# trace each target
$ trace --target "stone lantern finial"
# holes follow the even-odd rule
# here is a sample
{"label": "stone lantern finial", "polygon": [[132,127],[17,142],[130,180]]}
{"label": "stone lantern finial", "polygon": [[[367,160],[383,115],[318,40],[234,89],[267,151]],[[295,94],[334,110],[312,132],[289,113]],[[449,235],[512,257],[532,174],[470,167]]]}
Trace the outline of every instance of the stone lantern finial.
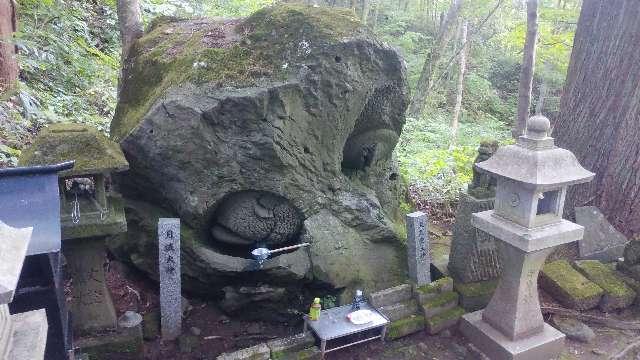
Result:
{"label": "stone lantern finial", "polygon": [[542,140],[548,137],[550,130],[550,123],[549,119],[542,115],[536,115],[529,118],[527,122],[527,126],[525,134],[527,138],[538,140]]}

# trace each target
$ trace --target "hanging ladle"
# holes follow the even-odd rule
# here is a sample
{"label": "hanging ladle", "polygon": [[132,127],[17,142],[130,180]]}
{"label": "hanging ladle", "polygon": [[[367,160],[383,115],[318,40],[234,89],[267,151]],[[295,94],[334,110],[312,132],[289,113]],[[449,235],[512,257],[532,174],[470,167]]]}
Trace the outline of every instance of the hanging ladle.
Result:
{"label": "hanging ladle", "polygon": [[251,250],[251,254],[258,263],[259,267],[262,267],[263,263],[268,259],[271,254],[282,252],[308,246],[310,246],[310,243],[301,243],[301,244],[290,246],[272,250],[262,247],[257,248],[252,251]]}

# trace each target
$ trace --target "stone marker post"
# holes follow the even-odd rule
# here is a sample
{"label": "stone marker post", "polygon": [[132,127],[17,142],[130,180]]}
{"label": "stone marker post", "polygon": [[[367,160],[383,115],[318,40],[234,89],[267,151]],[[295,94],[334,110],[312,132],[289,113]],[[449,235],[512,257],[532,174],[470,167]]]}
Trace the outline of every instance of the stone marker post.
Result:
{"label": "stone marker post", "polygon": [[422,212],[416,212],[406,215],[407,241],[407,250],[409,277],[417,286],[421,286],[431,282],[430,271],[430,259],[428,235],[428,230],[427,215]]}
{"label": "stone marker post", "polygon": [[160,218],[158,222],[159,257],[160,294],[161,316],[161,328],[163,340],[175,340],[181,333],[182,319],[180,253],[180,220],[172,218]]}

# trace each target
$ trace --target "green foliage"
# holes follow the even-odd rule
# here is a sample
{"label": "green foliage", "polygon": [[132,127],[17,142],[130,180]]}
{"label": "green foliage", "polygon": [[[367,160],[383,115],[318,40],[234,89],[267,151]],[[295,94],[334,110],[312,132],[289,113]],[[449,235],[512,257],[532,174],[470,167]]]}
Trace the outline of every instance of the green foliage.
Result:
{"label": "green foliage", "polygon": [[325,296],[321,298],[322,304],[322,309],[329,309],[337,306],[338,300],[336,296],[330,295],[325,295]]}
{"label": "green foliage", "polygon": [[478,144],[483,140],[495,139],[503,143],[508,142],[510,138],[509,126],[492,117],[488,117],[461,122],[456,146],[451,146],[450,113],[445,110],[436,110],[427,117],[420,119],[408,119],[397,149],[401,172],[411,182],[414,191],[419,192],[420,198],[436,202],[443,202],[452,201],[456,199],[460,191],[472,178],[472,165],[477,153]]}
{"label": "green foliage", "polygon": [[[464,83],[463,106],[456,146],[452,146],[450,124],[454,103],[458,67],[456,56],[459,46],[455,28],[447,49],[441,49],[442,61],[435,66],[433,87],[425,111],[419,119],[408,119],[399,143],[398,152],[401,172],[408,180],[413,200],[424,203],[449,203],[455,201],[460,191],[471,179],[473,161],[480,141],[492,138],[504,143],[510,141],[510,127],[516,114],[521,59],[526,30],[526,7],[520,2],[503,1],[496,9],[497,0],[478,0],[464,3],[460,16],[469,22],[469,38],[466,75]],[[579,10],[577,0],[568,0],[560,3],[556,1],[541,1],[539,13],[539,41],[533,105],[537,104],[537,87],[544,81],[548,89],[544,112],[551,115],[559,109],[558,96],[563,85]],[[376,30],[379,36],[399,49],[407,61],[410,87],[414,87],[418,80],[425,60],[434,45],[440,20],[438,15],[447,11],[451,1],[435,0],[425,9],[419,9],[420,2],[411,2],[407,11],[399,11],[394,3],[383,3]]]}
{"label": "green foliage", "polygon": [[117,78],[119,69],[119,49],[116,14],[109,6],[76,0],[42,1],[22,0],[20,4],[20,27],[16,35],[16,43],[19,50],[20,78],[19,92],[22,98],[29,98],[30,104],[26,105],[24,100],[20,100],[22,111],[15,115],[26,119],[32,123],[47,123],[65,121],[91,124],[103,130],[107,128],[115,107]]}
{"label": "green foliage", "polygon": [[247,16],[264,7],[273,3],[273,0],[210,0],[206,1],[198,0],[148,0],[140,2],[141,4],[145,20],[148,21],[158,16],[197,17],[207,16],[234,17],[242,17]]}

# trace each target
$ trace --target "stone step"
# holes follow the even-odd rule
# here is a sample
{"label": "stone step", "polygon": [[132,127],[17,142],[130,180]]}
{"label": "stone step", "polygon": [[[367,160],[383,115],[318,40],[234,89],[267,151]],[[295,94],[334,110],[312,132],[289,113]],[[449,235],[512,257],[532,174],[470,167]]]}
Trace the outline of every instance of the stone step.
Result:
{"label": "stone step", "polygon": [[277,358],[272,357],[270,360],[319,360],[322,358],[320,348],[313,346],[312,347],[306,348],[293,353],[284,353],[283,357]]}
{"label": "stone step", "polygon": [[631,305],[635,299],[636,295],[635,291],[626,284],[623,279],[617,276],[614,270],[608,266],[597,260],[580,260],[574,262],[574,266],[578,271],[605,291],[604,295],[601,299],[599,305],[603,311],[608,312],[612,310],[625,308]]}
{"label": "stone step", "polygon": [[557,260],[544,265],[540,273],[539,279],[540,285],[545,291],[564,306],[568,308],[580,310],[586,310],[596,307],[604,294],[604,290],[599,286],[589,280],[576,270],[572,266],[567,260]]}
{"label": "stone step", "polygon": [[309,332],[307,332],[273,340],[266,343],[267,347],[269,347],[272,360],[284,359],[303,350],[313,346],[315,342],[313,335]]}
{"label": "stone step", "polygon": [[444,292],[449,292],[453,290],[453,279],[450,277],[444,277],[430,283],[419,287],[414,287],[414,293],[417,299],[419,304],[423,304],[430,299],[435,297]]}
{"label": "stone step", "polygon": [[425,325],[425,320],[424,316],[420,315],[412,315],[412,316],[392,322],[388,326],[386,336],[386,340],[394,340],[400,338],[404,336],[418,332],[424,329]]}
{"label": "stone step", "polygon": [[48,324],[45,309],[41,309],[17,314],[11,316],[11,320],[14,328],[12,334],[10,351],[7,359],[21,359],[40,360],[44,359],[45,348],[47,340]]}
{"label": "stone step", "polygon": [[270,360],[270,350],[268,346],[264,343],[259,344],[248,348],[241,349],[237,351],[229,353],[224,353],[218,356],[216,360]]}
{"label": "stone step", "polygon": [[428,319],[441,314],[457,306],[458,304],[459,297],[458,293],[451,291],[440,294],[436,297],[429,300],[422,305],[422,309],[425,317]]}
{"label": "stone step", "polygon": [[418,310],[418,304],[416,300],[411,299],[407,301],[378,308],[379,311],[387,317],[389,321],[393,322],[416,314]]}
{"label": "stone step", "polygon": [[390,288],[386,289],[373,293],[369,294],[369,300],[372,305],[377,308],[395,304],[406,301],[410,300],[412,297],[412,287],[408,284],[403,284]]}
{"label": "stone step", "polygon": [[465,314],[465,310],[460,307],[455,307],[429,319],[425,321],[426,326],[426,330],[428,334],[433,335],[437,334],[447,329],[457,326],[459,319]]}

